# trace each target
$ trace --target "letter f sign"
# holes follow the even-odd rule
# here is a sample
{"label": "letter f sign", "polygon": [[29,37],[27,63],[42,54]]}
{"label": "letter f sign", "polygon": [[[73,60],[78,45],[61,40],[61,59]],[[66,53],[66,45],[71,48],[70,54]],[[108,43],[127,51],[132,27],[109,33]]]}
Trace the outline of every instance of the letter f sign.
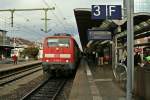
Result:
{"label": "letter f sign", "polygon": [[121,12],[121,6],[119,5],[108,5],[107,8],[107,18],[110,19],[121,19],[121,15],[122,17]]}
{"label": "letter f sign", "polygon": [[112,13],[115,13],[116,10],[115,9],[116,6],[109,6],[108,10],[109,8],[108,12],[109,10],[109,15],[107,16],[112,16]]}

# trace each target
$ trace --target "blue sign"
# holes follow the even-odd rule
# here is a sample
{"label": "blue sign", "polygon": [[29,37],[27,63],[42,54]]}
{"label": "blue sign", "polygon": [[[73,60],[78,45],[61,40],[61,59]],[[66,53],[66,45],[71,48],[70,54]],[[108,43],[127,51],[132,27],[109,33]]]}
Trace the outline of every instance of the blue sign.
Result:
{"label": "blue sign", "polygon": [[111,32],[107,31],[97,30],[93,29],[89,29],[88,32],[88,39],[91,40],[111,40],[112,39]]}
{"label": "blue sign", "polygon": [[122,15],[121,9],[121,5],[92,5],[92,11],[91,15],[92,19],[121,19]]}
{"label": "blue sign", "polygon": [[122,15],[121,9],[121,5],[108,5],[107,8],[107,18],[110,19],[121,19]]}
{"label": "blue sign", "polygon": [[106,19],[106,5],[92,5],[92,19]]}

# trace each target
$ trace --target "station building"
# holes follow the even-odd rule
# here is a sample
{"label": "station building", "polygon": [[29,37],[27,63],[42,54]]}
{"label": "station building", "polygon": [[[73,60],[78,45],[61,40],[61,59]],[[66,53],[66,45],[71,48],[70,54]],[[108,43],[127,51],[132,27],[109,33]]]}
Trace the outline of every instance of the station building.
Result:
{"label": "station building", "polygon": [[0,30],[0,56],[7,57],[9,57],[10,56],[11,48],[14,48],[10,46],[10,38],[6,36],[7,32],[8,31],[2,30]]}

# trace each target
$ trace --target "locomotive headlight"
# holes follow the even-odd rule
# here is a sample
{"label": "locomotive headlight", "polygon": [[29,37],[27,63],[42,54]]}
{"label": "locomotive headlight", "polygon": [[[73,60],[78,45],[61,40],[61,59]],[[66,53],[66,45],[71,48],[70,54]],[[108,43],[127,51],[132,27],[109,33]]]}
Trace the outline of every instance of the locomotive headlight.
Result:
{"label": "locomotive headlight", "polygon": [[56,50],[59,50],[59,48],[56,48]]}
{"label": "locomotive headlight", "polygon": [[49,60],[46,60],[46,62],[49,62]]}
{"label": "locomotive headlight", "polygon": [[70,60],[66,60],[67,64],[69,61]]}

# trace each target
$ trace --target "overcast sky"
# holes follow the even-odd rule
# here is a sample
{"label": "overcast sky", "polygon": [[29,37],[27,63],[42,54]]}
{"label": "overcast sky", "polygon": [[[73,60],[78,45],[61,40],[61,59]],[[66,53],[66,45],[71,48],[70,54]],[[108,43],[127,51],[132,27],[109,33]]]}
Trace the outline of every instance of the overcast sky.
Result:
{"label": "overcast sky", "polygon": [[0,0],[0,9],[17,9],[21,8],[25,9],[34,8],[40,8],[55,7],[55,10],[51,11],[48,11],[48,18],[50,19],[48,22],[48,29],[52,30],[48,33],[45,33],[40,30],[43,29],[44,29],[44,21],[40,19],[44,17],[44,11],[19,12],[15,12],[14,15],[14,26],[12,29],[10,25],[11,21],[11,19],[10,21],[11,16],[10,12],[0,12],[0,29],[3,29],[8,31],[8,36],[15,37],[20,37],[31,40],[35,40],[42,41],[43,38],[52,34],[57,33],[67,33],[71,34],[78,35],[78,33],[75,19],[73,9],[78,8],[91,8],[91,5],[97,5],[108,4],[106,5],[112,4],[110,5],[117,4],[122,4],[122,0]]}

